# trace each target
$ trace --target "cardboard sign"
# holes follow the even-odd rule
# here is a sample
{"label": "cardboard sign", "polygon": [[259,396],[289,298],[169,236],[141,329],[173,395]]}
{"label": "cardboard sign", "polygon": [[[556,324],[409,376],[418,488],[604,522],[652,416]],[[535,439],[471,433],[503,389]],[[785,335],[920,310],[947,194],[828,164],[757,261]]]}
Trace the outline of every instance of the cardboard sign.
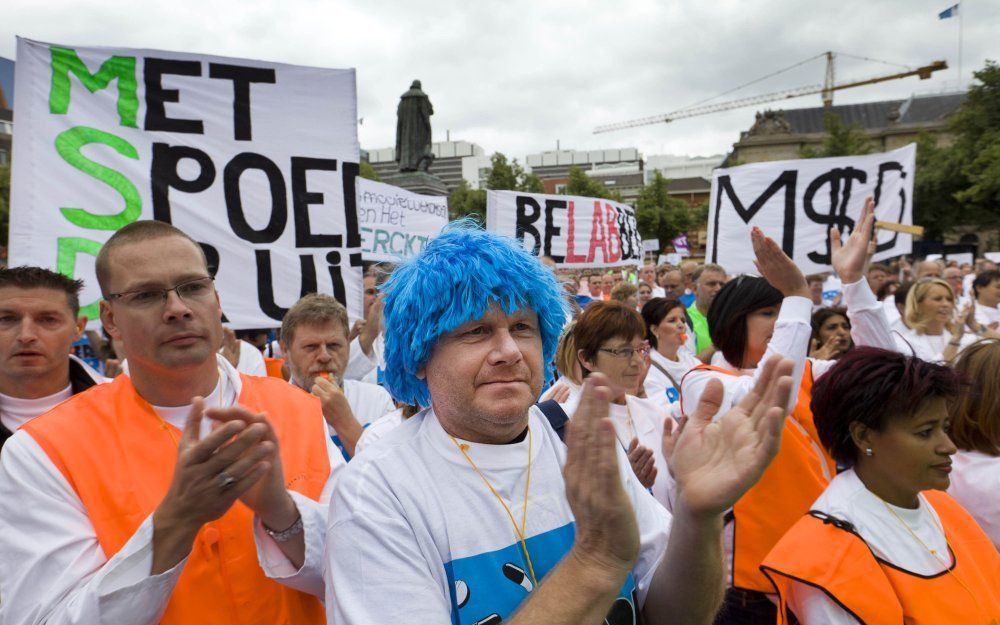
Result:
{"label": "cardboard sign", "polygon": [[419,195],[394,186],[361,178],[357,178],[357,193],[358,218],[362,241],[362,255],[364,260],[396,262],[414,256],[424,249],[429,241],[448,223],[447,197]]}
{"label": "cardboard sign", "polygon": [[603,199],[556,195],[536,194],[511,191],[487,191],[487,229],[517,239],[528,251],[537,256],[547,255],[553,258],[558,266],[568,268],[638,266],[642,261],[643,251],[641,238],[636,225],[635,210],[630,206]]}
{"label": "cardboard sign", "polygon": [[[867,197],[872,196],[876,201],[876,220],[912,225],[912,192],[915,168],[916,145],[912,144],[891,152],[873,155],[756,163],[714,171],[711,189],[707,261],[720,264],[732,273],[755,272],[749,234],[755,226],[774,239],[805,273],[818,273],[831,270],[829,236],[830,227],[835,227],[843,233],[853,230]],[[912,253],[912,234],[879,230],[875,261]]]}
{"label": "cardboard sign", "polygon": [[354,70],[315,69],[267,62],[151,50],[59,46],[18,39],[16,81],[17,132],[14,138],[10,240],[10,265],[40,265],[85,281],[83,313],[96,320],[99,292],[94,273],[94,259],[104,242],[118,229],[141,218],[171,222],[201,244],[213,268],[226,319],[233,328],[277,327],[287,309],[303,294],[318,291],[332,294],[345,304],[352,318],[362,315],[361,246],[355,188],[359,157]]}

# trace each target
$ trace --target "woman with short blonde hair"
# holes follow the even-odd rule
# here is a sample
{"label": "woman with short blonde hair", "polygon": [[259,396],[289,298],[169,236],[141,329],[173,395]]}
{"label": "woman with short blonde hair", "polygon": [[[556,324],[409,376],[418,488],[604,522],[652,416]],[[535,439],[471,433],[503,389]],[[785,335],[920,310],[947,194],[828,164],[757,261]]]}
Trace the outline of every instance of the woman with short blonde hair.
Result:
{"label": "woman with short blonde hair", "polygon": [[903,319],[907,327],[896,334],[897,346],[902,353],[911,354],[929,362],[950,362],[963,349],[977,340],[980,328],[968,304],[956,315],[955,310],[955,294],[949,283],[939,278],[925,278],[914,284],[907,294],[905,311]]}

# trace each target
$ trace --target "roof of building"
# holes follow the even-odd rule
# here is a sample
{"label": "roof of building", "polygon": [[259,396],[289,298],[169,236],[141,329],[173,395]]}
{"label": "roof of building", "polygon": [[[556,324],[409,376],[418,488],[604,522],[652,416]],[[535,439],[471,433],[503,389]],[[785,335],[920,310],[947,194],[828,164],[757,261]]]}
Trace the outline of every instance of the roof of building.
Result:
{"label": "roof of building", "polygon": [[[845,124],[856,124],[867,131],[884,128],[892,124],[915,124],[942,121],[957,110],[966,97],[965,93],[948,94],[925,96],[916,96],[903,100],[892,100],[833,106],[829,110],[840,117]],[[828,111],[822,107],[782,110],[783,116],[790,126],[793,133],[819,133],[824,131],[823,124],[824,113]]]}
{"label": "roof of building", "polygon": [[667,188],[669,193],[677,193],[702,192],[710,190],[711,186],[711,181],[701,177],[691,177],[687,178],[669,179]]}

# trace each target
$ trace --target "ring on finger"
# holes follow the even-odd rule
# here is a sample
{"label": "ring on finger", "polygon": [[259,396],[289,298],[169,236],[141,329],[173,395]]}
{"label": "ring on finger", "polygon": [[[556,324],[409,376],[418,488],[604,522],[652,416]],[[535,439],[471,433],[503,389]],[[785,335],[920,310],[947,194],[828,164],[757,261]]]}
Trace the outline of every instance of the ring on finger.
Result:
{"label": "ring on finger", "polygon": [[225,472],[220,472],[217,477],[217,481],[219,486],[221,490],[227,490],[239,480]]}

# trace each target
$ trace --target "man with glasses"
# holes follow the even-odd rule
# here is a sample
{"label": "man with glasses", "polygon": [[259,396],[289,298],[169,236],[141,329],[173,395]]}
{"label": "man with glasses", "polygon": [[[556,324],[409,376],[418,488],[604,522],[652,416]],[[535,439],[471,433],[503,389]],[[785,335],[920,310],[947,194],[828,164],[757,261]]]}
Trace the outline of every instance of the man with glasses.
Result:
{"label": "man with glasses", "polygon": [[167,222],[139,221],[120,229],[102,248],[95,267],[103,295],[100,318],[109,335],[122,343],[129,370],[112,381],[77,395],[21,428],[8,442],[0,459],[0,596],[0,622],[9,625],[33,623],[151,625],[155,623],[324,623],[321,574],[326,508],[333,477],[344,462],[327,437],[318,400],[278,379],[239,375],[217,351],[222,338],[220,301],[199,245]]}
{"label": "man with glasses", "polygon": [[0,448],[20,426],[74,395],[104,381],[103,377],[79,359],[70,354],[73,342],[82,334],[88,318],[79,315],[79,293],[84,283],[44,268],[24,266],[12,268],[0,268]]}

